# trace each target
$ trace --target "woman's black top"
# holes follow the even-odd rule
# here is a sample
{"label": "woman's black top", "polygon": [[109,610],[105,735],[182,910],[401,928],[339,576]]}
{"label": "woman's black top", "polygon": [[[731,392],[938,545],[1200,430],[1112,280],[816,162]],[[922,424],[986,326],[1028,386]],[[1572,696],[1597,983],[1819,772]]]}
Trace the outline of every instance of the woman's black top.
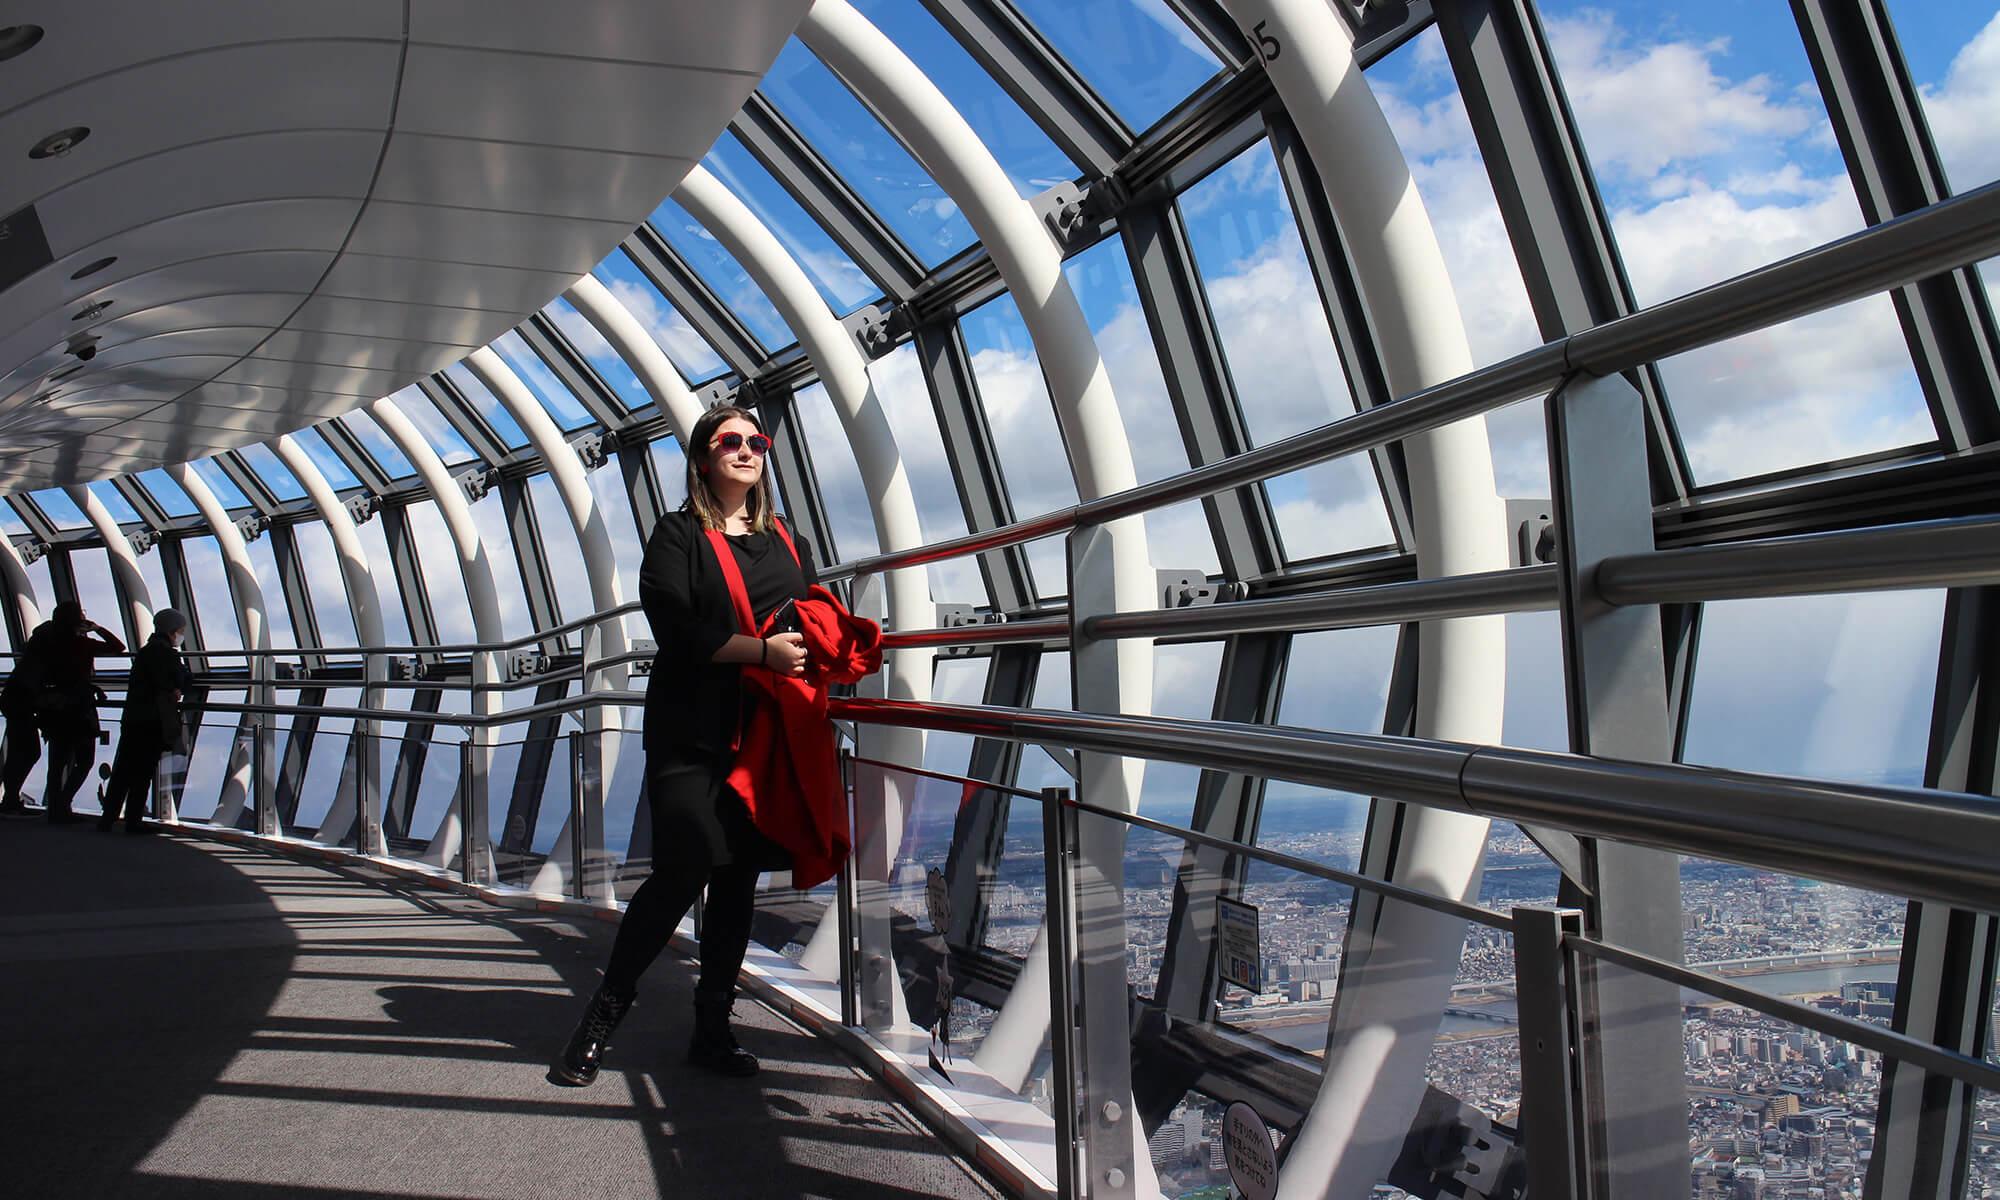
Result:
{"label": "woman's black top", "polygon": [[[658,647],[648,685],[644,716],[644,744],[648,754],[684,748],[726,755],[734,742],[741,716],[740,666],[712,661],[715,653],[732,636],[740,632],[725,578],[696,516],[684,511],[664,515],[648,540],[640,572],[640,599]],[[795,565],[779,534],[746,534],[729,539],[759,622],[786,598],[803,598],[816,575],[811,547],[804,538],[793,532],[801,563]]]}

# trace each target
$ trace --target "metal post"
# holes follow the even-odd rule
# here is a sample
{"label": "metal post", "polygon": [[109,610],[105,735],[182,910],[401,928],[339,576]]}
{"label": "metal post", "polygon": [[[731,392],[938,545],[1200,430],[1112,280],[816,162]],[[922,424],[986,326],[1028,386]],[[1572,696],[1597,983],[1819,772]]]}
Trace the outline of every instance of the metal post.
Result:
{"label": "metal post", "polygon": [[1519,907],[1514,909],[1514,951],[1522,1081],[1521,1125],[1527,1150],[1530,1194],[1584,1199],[1592,1177],[1584,1158],[1589,1142],[1582,1125],[1581,1071],[1577,1056],[1580,1015],[1578,995],[1562,939],[1582,933],[1582,913],[1575,909]]}
{"label": "metal post", "polygon": [[584,776],[585,734],[581,731],[572,731],[568,736],[570,767],[570,827],[573,833],[569,841],[571,853],[569,893],[573,898],[584,899],[589,895],[584,874],[590,857],[583,832],[585,825],[585,811]]}
{"label": "metal post", "polygon": [[457,794],[461,832],[460,847],[462,881],[469,883],[482,883],[481,854],[486,842],[483,829],[483,807],[475,790],[481,781],[476,765],[475,747],[471,739],[460,744],[460,776]]}
{"label": "metal post", "polygon": [[[853,1027],[861,1025],[858,974],[858,951],[856,912],[857,894],[851,860],[844,864],[837,877],[834,903],[839,949],[838,958],[842,1025]],[[842,781],[844,812],[851,829],[853,824],[853,766],[851,753],[843,748],[840,752],[839,775]]]}
{"label": "metal post", "polygon": [[1073,904],[1076,848],[1076,813],[1069,806],[1070,794],[1067,788],[1049,787],[1042,792],[1045,870],[1045,907],[1051,1012],[1052,1110],[1055,1128],[1057,1195],[1064,1200],[1080,1196],[1079,1175],[1083,1147],[1079,1107],[1078,1050],[1079,1026],[1075,989],[1077,949]]}

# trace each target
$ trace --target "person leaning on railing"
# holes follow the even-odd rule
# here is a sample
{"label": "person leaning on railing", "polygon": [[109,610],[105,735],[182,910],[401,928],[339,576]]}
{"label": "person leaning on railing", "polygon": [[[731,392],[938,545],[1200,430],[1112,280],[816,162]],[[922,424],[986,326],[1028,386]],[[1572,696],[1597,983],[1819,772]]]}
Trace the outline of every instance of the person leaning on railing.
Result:
{"label": "person leaning on railing", "polygon": [[81,820],[71,811],[74,798],[90,772],[101,728],[97,708],[104,696],[95,683],[95,658],[125,653],[125,644],[113,632],[89,620],[79,602],[66,601],[56,604],[50,619],[33,631],[29,644],[39,666],[35,719],[48,743],[47,820],[58,825]]}
{"label": "person leaning on railing", "polygon": [[151,833],[144,819],[146,799],[156,776],[160,757],[169,750],[183,751],[185,737],[179,708],[189,677],[178,648],[188,626],[186,615],[167,607],[153,614],[154,634],[134,656],[116,750],[97,828],[104,832],[111,831],[123,809],[127,833]]}
{"label": "person leaning on railing", "polygon": [[[826,767],[832,764],[832,729],[824,720],[823,664],[809,662],[808,641],[845,622],[816,610],[807,634],[779,624],[809,605],[827,606],[831,596],[810,590],[817,576],[808,544],[793,538],[776,513],[766,459],[771,444],[752,413],[729,405],[708,409],[694,426],[687,445],[687,503],[661,519],[647,542],[640,575],[640,598],[659,648],[649,680],[644,712],[647,798],[652,819],[652,873],[633,896],[618,930],[601,985],[550,1072],[552,1082],[583,1087],[595,1081],[611,1034],[634,1002],[640,978],[706,885],[690,1063],[725,1075],[748,1076],[759,1070],[756,1058],[737,1043],[728,1022],[736,981],[748,945],[758,873],[803,865],[787,846],[800,847],[816,871],[846,855],[844,835],[828,841],[826,827],[799,828],[800,804],[772,804],[773,781],[745,782],[740,746],[763,743],[757,721],[772,719],[764,704],[782,687],[796,690],[788,717],[813,710],[804,690],[816,688]],[[811,763],[822,761],[816,730],[792,724],[790,750]],[[823,801],[837,782],[816,778],[805,781]],[[848,648],[829,648],[828,658],[848,659]]]}

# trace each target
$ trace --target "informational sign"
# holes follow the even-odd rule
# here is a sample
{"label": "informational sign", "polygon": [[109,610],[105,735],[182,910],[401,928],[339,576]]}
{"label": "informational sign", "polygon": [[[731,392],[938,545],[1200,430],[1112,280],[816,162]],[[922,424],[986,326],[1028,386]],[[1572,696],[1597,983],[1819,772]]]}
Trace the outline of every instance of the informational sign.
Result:
{"label": "informational sign", "polygon": [[1258,910],[1255,906],[1220,896],[1217,901],[1218,953],[1223,981],[1256,993],[1261,991],[1262,976]]}
{"label": "informational sign", "polygon": [[1268,1127],[1253,1107],[1243,1102],[1235,1102],[1227,1108],[1222,1127],[1226,1162],[1233,1183],[1245,1200],[1272,1200],[1276,1193],[1279,1175],[1276,1154]]}

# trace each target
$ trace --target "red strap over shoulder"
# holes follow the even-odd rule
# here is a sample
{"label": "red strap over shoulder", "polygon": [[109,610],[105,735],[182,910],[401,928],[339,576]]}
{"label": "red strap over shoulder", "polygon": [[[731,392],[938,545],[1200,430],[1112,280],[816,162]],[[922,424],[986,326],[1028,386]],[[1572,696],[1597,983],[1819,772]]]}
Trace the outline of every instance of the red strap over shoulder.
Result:
{"label": "red strap over shoulder", "polygon": [[756,629],[746,584],[731,548],[722,532],[708,529],[706,535],[729,590],[741,633],[756,637]]}

